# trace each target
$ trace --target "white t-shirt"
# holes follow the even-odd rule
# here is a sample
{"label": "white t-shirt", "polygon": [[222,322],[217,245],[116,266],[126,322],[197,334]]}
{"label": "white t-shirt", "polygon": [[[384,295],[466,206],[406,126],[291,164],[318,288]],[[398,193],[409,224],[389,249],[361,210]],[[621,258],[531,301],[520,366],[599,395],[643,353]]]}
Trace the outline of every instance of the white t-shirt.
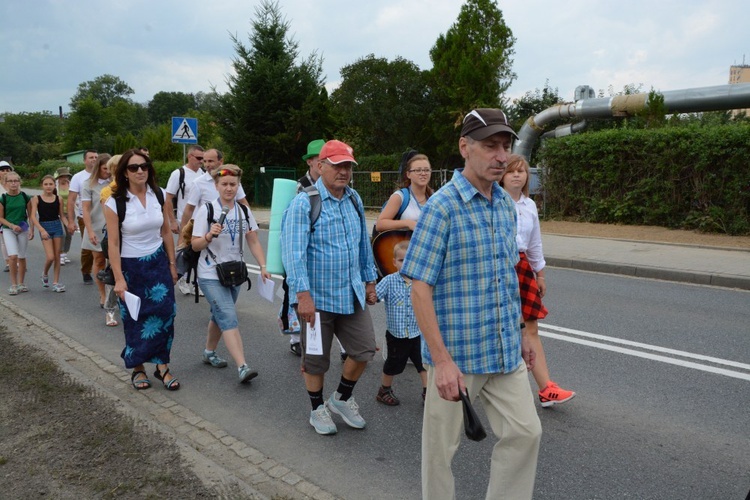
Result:
{"label": "white t-shirt", "polygon": [[[90,177],[92,173],[85,171],[87,170],[83,170],[73,175],[71,179],[69,189],[69,193],[72,192],[79,194],[79,195],[76,199],[75,211],[76,217],[82,217],[83,214],[82,209],[82,202],[80,194],[83,190],[84,184]],[[67,206],[65,211],[67,214]]]}
{"label": "white t-shirt", "polygon": [[[193,182],[187,202],[197,208],[198,207],[210,201],[214,201],[220,197],[216,189],[214,180],[208,172],[206,172],[196,178]],[[235,200],[238,201],[244,199],[246,195],[241,185],[239,185]],[[195,219],[195,214],[193,218]]]}
{"label": "white t-shirt", "polygon": [[[121,257],[130,258],[144,257],[153,253],[163,244],[161,229],[164,220],[161,206],[151,187],[147,187],[145,208],[138,198],[128,191],[127,195],[129,199],[126,203],[126,214],[121,227],[122,236]],[[105,205],[117,214],[116,201],[114,197],[110,197]]]}
{"label": "white t-shirt", "polygon": [[[220,235],[213,238],[208,247],[215,256],[218,263],[231,261],[240,260],[240,238],[250,231],[258,231],[258,226],[252,212],[248,209],[248,220],[244,220],[244,213],[239,204],[235,203],[234,208],[229,211],[226,218]],[[216,263],[205,249],[201,253],[198,268],[198,279],[218,279],[215,269]],[[205,236],[209,229],[206,205],[202,203],[194,214],[194,220],[193,237]],[[214,213],[214,219],[218,221],[222,208],[217,199],[212,202]],[[243,253],[248,251],[247,241],[243,241]],[[240,217],[242,220],[242,227],[243,235],[239,234]]]}
{"label": "white t-shirt", "polygon": [[[177,200],[176,210],[177,210],[176,216],[178,221],[182,220],[182,215],[188,199],[194,180],[201,176],[204,172],[200,169],[194,171],[186,166],[175,169],[172,173],[171,173],[166,186],[166,193],[176,196]],[[180,170],[183,169],[185,173],[184,178],[184,193],[178,192],[180,189]]]}
{"label": "white t-shirt", "polygon": [[541,233],[537,207],[534,201],[522,194],[519,201],[515,203],[517,215],[517,234],[516,239],[519,252],[525,252],[530,265],[535,272],[539,272],[547,265],[543,255]]}
{"label": "white t-shirt", "polygon": [[[402,220],[411,220],[418,221],[422,211],[422,207],[416,199],[417,198],[410,193],[409,203],[399,219]],[[399,189],[396,193],[403,203],[403,192]],[[400,209],[400,203],[399,206]]]}

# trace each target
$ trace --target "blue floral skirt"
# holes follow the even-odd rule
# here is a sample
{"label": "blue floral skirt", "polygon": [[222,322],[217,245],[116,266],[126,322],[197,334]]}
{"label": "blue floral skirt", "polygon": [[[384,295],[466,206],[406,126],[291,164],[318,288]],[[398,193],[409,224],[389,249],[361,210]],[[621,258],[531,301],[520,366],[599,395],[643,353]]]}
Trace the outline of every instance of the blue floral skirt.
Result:
{"label": "blue floral skirt", "polygon": [[121,267],[129,292],[141,298],[141,304],[138,321],[131,317],[123,301],[119,301],[121,315],[123,322],[126,344],[121,354],[127,368],[133,368],[144,363],[167,364],[170,360],[170,352],[174,335],[174,319],[176,315],[176,305],[173,284],[168,259],[162,246],[157,251],[147,256],[135,258],[121,258]]}

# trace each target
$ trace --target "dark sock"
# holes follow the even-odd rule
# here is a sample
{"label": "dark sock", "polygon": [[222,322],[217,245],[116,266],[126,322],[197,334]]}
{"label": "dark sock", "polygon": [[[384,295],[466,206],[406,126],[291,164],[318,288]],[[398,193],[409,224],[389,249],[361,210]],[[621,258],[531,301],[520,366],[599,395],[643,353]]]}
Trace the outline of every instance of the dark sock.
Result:
{"label": "dark sock", "polygon": [[423,387],[422,392],[423,395],[426,395],[427,388],[425,387]]}
{"label": "dark sock", "polygon": [[357,382],[355,381],[348,380],[342,376],[338,387],[337,391],[340,395],[340,401],[347,401],[351,397],[353,389]]}
{"label": "dark sock", "polygon": [[313,410],[317,410],[319,406],[324,404],[323,393],[322,389],[318,391],[308,391],[308,395],[309,395]]}

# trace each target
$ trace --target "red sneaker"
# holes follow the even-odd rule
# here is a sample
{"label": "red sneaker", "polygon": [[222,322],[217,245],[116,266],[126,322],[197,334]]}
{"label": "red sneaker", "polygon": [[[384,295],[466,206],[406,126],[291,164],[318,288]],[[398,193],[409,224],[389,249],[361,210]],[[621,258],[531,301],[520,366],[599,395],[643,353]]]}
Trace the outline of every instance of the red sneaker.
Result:
{"label": "red sneaker", "polygon": [[540,402],[542,407],[550,407],[554,405],[566,402],[575,397],[576,393],[568,390],[562,389],[554,382],[550,381],[545,388],[538,393]]}

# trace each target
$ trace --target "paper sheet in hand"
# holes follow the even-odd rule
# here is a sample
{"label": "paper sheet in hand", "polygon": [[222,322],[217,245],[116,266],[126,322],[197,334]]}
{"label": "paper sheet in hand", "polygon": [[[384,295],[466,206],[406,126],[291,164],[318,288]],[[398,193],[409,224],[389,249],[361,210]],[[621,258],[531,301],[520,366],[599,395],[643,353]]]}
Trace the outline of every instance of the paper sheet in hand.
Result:
{"label": "paper sheet in hand", "polygon": [[124,296],[125,298],[125,303],[129,313],[133,319],[137,321],[138,319],[141,304],[141,300],[138,296],[126,291]]}
{"label": "paper sheet in hand", "polygon": [[262,275],[258,274],[257,289],[261,297],[271,302],[275,301],[273,296],[275,283],[272,279],[267,279],[264,284]]}
{"label": "paper sheet in hand", "polygon": [[320,329],[320,315],[317,311],[315,314],[315,325],[313,328],[308,322],[306,326],[306,353],[313,355],[323,355],[322,341],[322,337]]}

